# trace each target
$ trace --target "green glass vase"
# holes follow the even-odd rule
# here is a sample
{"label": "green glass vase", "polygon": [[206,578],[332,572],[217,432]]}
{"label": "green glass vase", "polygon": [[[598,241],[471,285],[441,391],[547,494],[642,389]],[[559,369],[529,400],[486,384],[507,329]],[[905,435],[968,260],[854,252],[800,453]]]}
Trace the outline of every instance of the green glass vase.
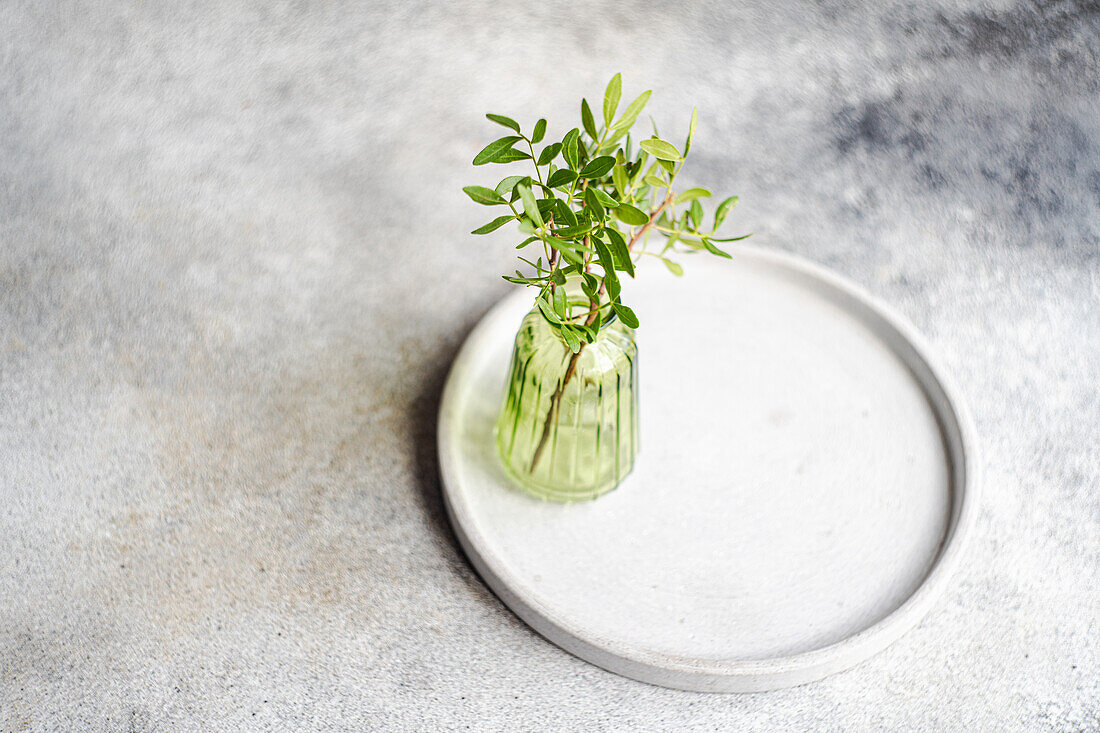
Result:
{"label": "green glass vase", "polygon": [[537,308],[532,310],[523,320],[516,337],[505,396],[496,424],[496,441],[503,463],[519,487],[541,499],[564,502],[590,500],[613,489],[631,472],[638,449],[637,352],[633,330],[614,318],[602,326],[594,343],[584,345],[576,356]]}

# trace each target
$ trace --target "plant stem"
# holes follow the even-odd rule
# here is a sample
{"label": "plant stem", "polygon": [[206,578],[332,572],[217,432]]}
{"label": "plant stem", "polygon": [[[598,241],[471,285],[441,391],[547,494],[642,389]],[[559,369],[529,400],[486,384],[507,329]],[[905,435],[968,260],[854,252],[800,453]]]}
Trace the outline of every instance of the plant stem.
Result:
{"label": "plant stem", "polygon": [[531,159],[536,171],[536,175],[539,181],[540,185],[545,185],[543,179],[540,168],[537,163],[537,157],[535,153],[532,141],[524,135],[524,138],[528,144],[531,154]]}
{"label": "plant stem", "polygon": [[671,190],[665,199],[656,209],[651,212],[649,220],[632,237],[627,246],[628,251],[632,251],[634,244],[652,227],[662,211],[671,203],[674,197]]}
{"label": "plant stem", "polygon": [[557,421],[557,415],[559,411],[561,395],[576,369],[576,365],[586,343],[582,342],[580,348],[572,355],[563,379],[558,385],[551,397],[550,406],[540,439],[532,459],[529,472],[533,473],[546,446],[551,429]]}

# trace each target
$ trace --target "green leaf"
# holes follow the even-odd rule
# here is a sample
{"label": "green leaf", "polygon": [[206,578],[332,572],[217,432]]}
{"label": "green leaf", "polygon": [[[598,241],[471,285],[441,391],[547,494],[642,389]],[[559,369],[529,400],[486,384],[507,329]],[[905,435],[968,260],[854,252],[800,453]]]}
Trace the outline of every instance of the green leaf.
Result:
{"label": "green leaf", "polygon": [[518,189],[524,205],[524,210],[527,216],[540,228],[544,226],[544,223],[538,208],[537,202],[530,187],[525,185],[518,185]]}
{"label": "green leaf", "polygon": [[611,126],[624,134],[634,123],[641,112],[644,108],[651,94],[651,90],[647,90],[632,102],[628,106],[621,117]]}
{"label": "green leaf", "polygon": [[522,160],[530,159],[531,157],[528,153],[512,148],[503,151],[492,160],[487,162],[500,164],[504,164]]}
{"label": "green leaf", "polygon": [[555,142],[544,148],[538,157],[536,165],[543,166],[549,164],[558,154],[562,148],[562,144],[558,142]]}
{"label": "green leaf", "polygon": [[535,124],[531,138],[531,144],[538,144],[543,138],[545,134],[547,125],[547,119],[539,119]]}
{"label": "green leaf", "polygon": [[591,227],[584,226],[572,227],[560,227],[554,230],[554,238],[575,244],[578,238],[582,238],[585,234],[589,234],[592,230]]}
{"label": "green leaf", "polygon": [[[576,225],[560,227],[554,231],[555,236],[574,241],[592,232],[593,228],[586,221],[584,225]],[[569,217],[562,216],[562,221],[569,222]],[[573,217],[573,221],[576,221],[576,217]]]}
{"label": "green leaf", "polygon": [[568,169],[559,169],[549,176],[547,180],[546,185],[552,188],[555,188],[569,184],[577,178],[577,174]]}
{"label": "green leaf", "polygon": [[473,201],[483,205],[496,205],[508,203],[504,199],[493,190],[482,186],[467,186],[462,189]]}
{"label": "green leaf", "polygon": [[562,153],[566,163],[572,170],[576,171],[579,166],[579,157],[578,146],[579,130],[575,128],[567,133],[563,139],[562,144]]}
{"label": "green leaf", "polygon": [[655,175],[651,174],[647,174],[644,178],[644,182],[652,186],[660,188],[663,187],[667,187],[669,184]]}
{"label": "green leaf", "polygon": [[627,172],[623,165],[616,165],[612,170],[612,177],[616,188],[620,196],[625,197],[629,189],[629,180]]}
{"label": "green leaf", "polygon": [[743,240],[748,238],[752,236],[751,232],[750,234],[733,237],[724,238],[708,237],[711,241],[724,242],[734,242]]}
{"label": "green leaf", "polygon": [[581,116],[583,128],[593,140],[598,140],[598,134],[594,119],[593,114],[586,100],[582,98],[581,109]]}
{"label": "green leaf", "polygon": [[597,299],[597,294],[598,282],[595,276],[587,272],[583,272],[581,280],[581,286],[582,292],[592,300]]}
{"label": "green leaf", "polygon": [[620,205],[617,200],[598,188],[589,188],[588,190],[592,191],[594,195],[599,201],[603,205],[608,208],[615,208]]}
{"label": "green leaf", "polygon": [[615,163],[614,157],[610,156],[600,156],[587,163],[578,175],[583,178],[598,178],[604,176],[611,170]]}
{"label": "green leaf", "polygon": [[605,124],[610,125],[618,106],[621,96],[621,73],[616,73],[609,82],[605,92],[603,104],[603,112]]}
{"label": "green leaf", "polygon": [[698,200],[692,200],[689,210],[690,219],[693,225],[693,229],[697,231],[702,222],[703,216],[702,206]]}
{"label": "green leaf", "polygon": [[555,247],[561,254],[563,258],[574,265],[583,266],[584,264],[584,258],[572,248],[564,245],[562,246]]}
{"label": "green leaf", "polygon": [[519,136],[507,136],[492,142],[476,155],[473,161],[473,166],[481,165],[492,162],[499,162],[498,159],[504,152],[510,150],[512,145],[521,139]]}
{"label": "green leaf", "polygon": [[565,319],[569,318],[568,306],[566,297],[565,288],[555,288],[553,292],[553,310],[560,318]]}
{"label": "green leaf", "polygon": [[627,272],[631,277],[634,277],[635,272],[633,263],[624,237],[617,231],[608,227],[605,231],[608,237],[612,254],[617,267],[622,270]]}
{"label": "green leaf", "polygon": [[560,331],[564,340],[565,340],[571,351],[575,354],[579,352],[581,347],[581,342],[572,328],[569,324],[562,324]]}
{"label": "green leaf", "polygon": [[681,277],[683,274],[683,270],[682,266],[677,263],[667,259],[661,258],[663,262],[670,272],[677,277]]}
{"label": "green leaf", "polygon": [[704,247],[713,254],[723,257],[732,259],[731,255],[715,246],[708,238],[704,237],[702,240]]}
{"label": "green leaf", "polygon": [[674,161],[682,160],[682,156],[673,145],[663,140],[652,138],[654,139],[644,140],[639,143],[640,147],[652,155],[659,160]]}
{"label": "green leaf", "polygon": [[649,220],[649,216],[644,212],[629,204],[623,203],[614,210],[615,216],[625,223],[638,226],[646,224]]}
{"label": "green leaf", "polygon": [[588,272],[584,272],[582,275],[582,289],[587,288],[586,293],[592,294],[598,291],[599,279],[594,275]]}
{"label": "green leaf", "polygon": [[676,196],[674,203],[677,205],[688,202],[693,201],[697,199],[711,196],[711,192],[704,188],[692,188],[684,191]]}
{"label": "green leaf", "polygon": [[729,213],[738,202],[739,198],[736,196],[731,196],[720,203],[715,212],[714,226],[715,231],[727,217]]}
{"label": "green leaf", "polygon": [[549,220],[553,215],[555,207],[555,199],[551,198],[545,198],[537,201],[537,205],[540,213],[544,221]]}
{"label": "green leaf", "polygon": [[593,242],[599,262],[605,273],[605,282],[612,280],[617,280],[617,276],[615,273],[614,259],[607,245],[601,239],[594,239]]}
{"label": "green leaf", "polygon": [[570,227],[577,227],[578,221],[570,206],[565,201],[558,199],[555,204],[558,214],[560,220],[565,222]]}
{"label": "green leaf", "polygon": [[534,269],[535,269],[537,274],[541,275],[542,269],[542,258],[540,257],[537,258],[536,262],[532,262],[528,259],[527,259],[519,255],[520,260]]}
{"label": "green leaf", "polygon": [[521,249],[535,241],[539,241],[539,238],[536,236],[530,236],[517,245],[515,249]]}
{"label": "green leaf", "polygon": [[607,291],[611,301],[613,302],[618,300],[621,293],[621,282],[617,279],[607,281]]}
{"label": "green leaf", "polygon": [[689,126],[689,130],[684,147],[684,158],[688,155],[691,147],[696,129],[698,117],[697,107],[693,107],[692,115]]}
{"label": "green leaf", "polygon": [[612,302],[612,308],[624,324],[631,328],[637,328],[639,325],[638,319],[632,310],[628,307],[616,302]]}
{"label": "green leaf", "polygon": [[501,181],[497,186],[495,190],[497,194],[503,197],[504,195],[512,193],[517,183],[525,179],[525,176],[508,176]]}
{"label": "green leaf", "polygon": [[486,234],[494,231],[515,218],[513,215],[500,216],[488,223],[472,231],[471,234]]}
{"label": "green leaf", "polygon": [[514,120],[506,116],[497,114],[488,113],[486,115],[487,119],[514,130],[515,132],[520,133],[521,131],[520,125]]}
{"label": "green leaf", "polygon": [[584,193],[584,197],[586,209],[592,212],[599,221],[603,221],[606,215],[603,207],[600,203],[596,196],[593,188],[587,188]]}
{"label": "green leaf", "polygon": [[560,319],[554,311],[552,307],[543,297],[539,297],[536,301],[536,304],[543,315],[550,323],[557,324],[561,323]]}
{"label": "green leaf", "polygon": [[601,313],[597,310],[593,317],[595,318],[592,324],[585,324],[581,327],[585,330],[586,336],[586,341],[589,343],[593,343],[597,340],[600,326]]}

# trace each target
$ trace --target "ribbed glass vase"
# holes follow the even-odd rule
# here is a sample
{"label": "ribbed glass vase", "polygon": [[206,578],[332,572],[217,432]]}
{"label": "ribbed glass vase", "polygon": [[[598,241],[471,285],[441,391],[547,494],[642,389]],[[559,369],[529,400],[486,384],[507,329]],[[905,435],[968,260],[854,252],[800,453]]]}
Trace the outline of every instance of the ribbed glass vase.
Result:
{"label": "ribbed glass vase", "polygon": [[637,353],[633,330],[615,319],[603,325],[595,342],[583,346],[570,373],[574,354],[536,308],[526,315],[516,336],[505,397],[496,424],[496,442],[505,466],[520,488],[537,497],[560,502],[590,500],[615,488],[631,471],[638,448]]}

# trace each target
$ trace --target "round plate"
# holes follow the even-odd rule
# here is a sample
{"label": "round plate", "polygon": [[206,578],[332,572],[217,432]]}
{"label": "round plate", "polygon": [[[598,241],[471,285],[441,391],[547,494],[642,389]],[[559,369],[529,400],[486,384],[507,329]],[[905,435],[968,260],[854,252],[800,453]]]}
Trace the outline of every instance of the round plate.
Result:
{"label": "round plate", "polygon": [[698,691],[758,691],[804,683],[854,665],[884,648],[917,622],[944,587],[977,511],[975,440],[966,411],[912,328],[854,286],[812,264],[790,256],[743,246],[731,261],[692,257],[683,279],[649,267],[625,294],[639,317],[641,451],[633,472],[616,490],[592,502],[565,505],[542,502],[512,488],[497,456],[492,434],[516,328],[531,304],[532,291],[516,291],[492,309],[471,333],[452,367],[442,399],[438,436],[445,502],[457,536],[478,572],[503,601],[542,635],[580,657],[616,673],[659,685]]}

